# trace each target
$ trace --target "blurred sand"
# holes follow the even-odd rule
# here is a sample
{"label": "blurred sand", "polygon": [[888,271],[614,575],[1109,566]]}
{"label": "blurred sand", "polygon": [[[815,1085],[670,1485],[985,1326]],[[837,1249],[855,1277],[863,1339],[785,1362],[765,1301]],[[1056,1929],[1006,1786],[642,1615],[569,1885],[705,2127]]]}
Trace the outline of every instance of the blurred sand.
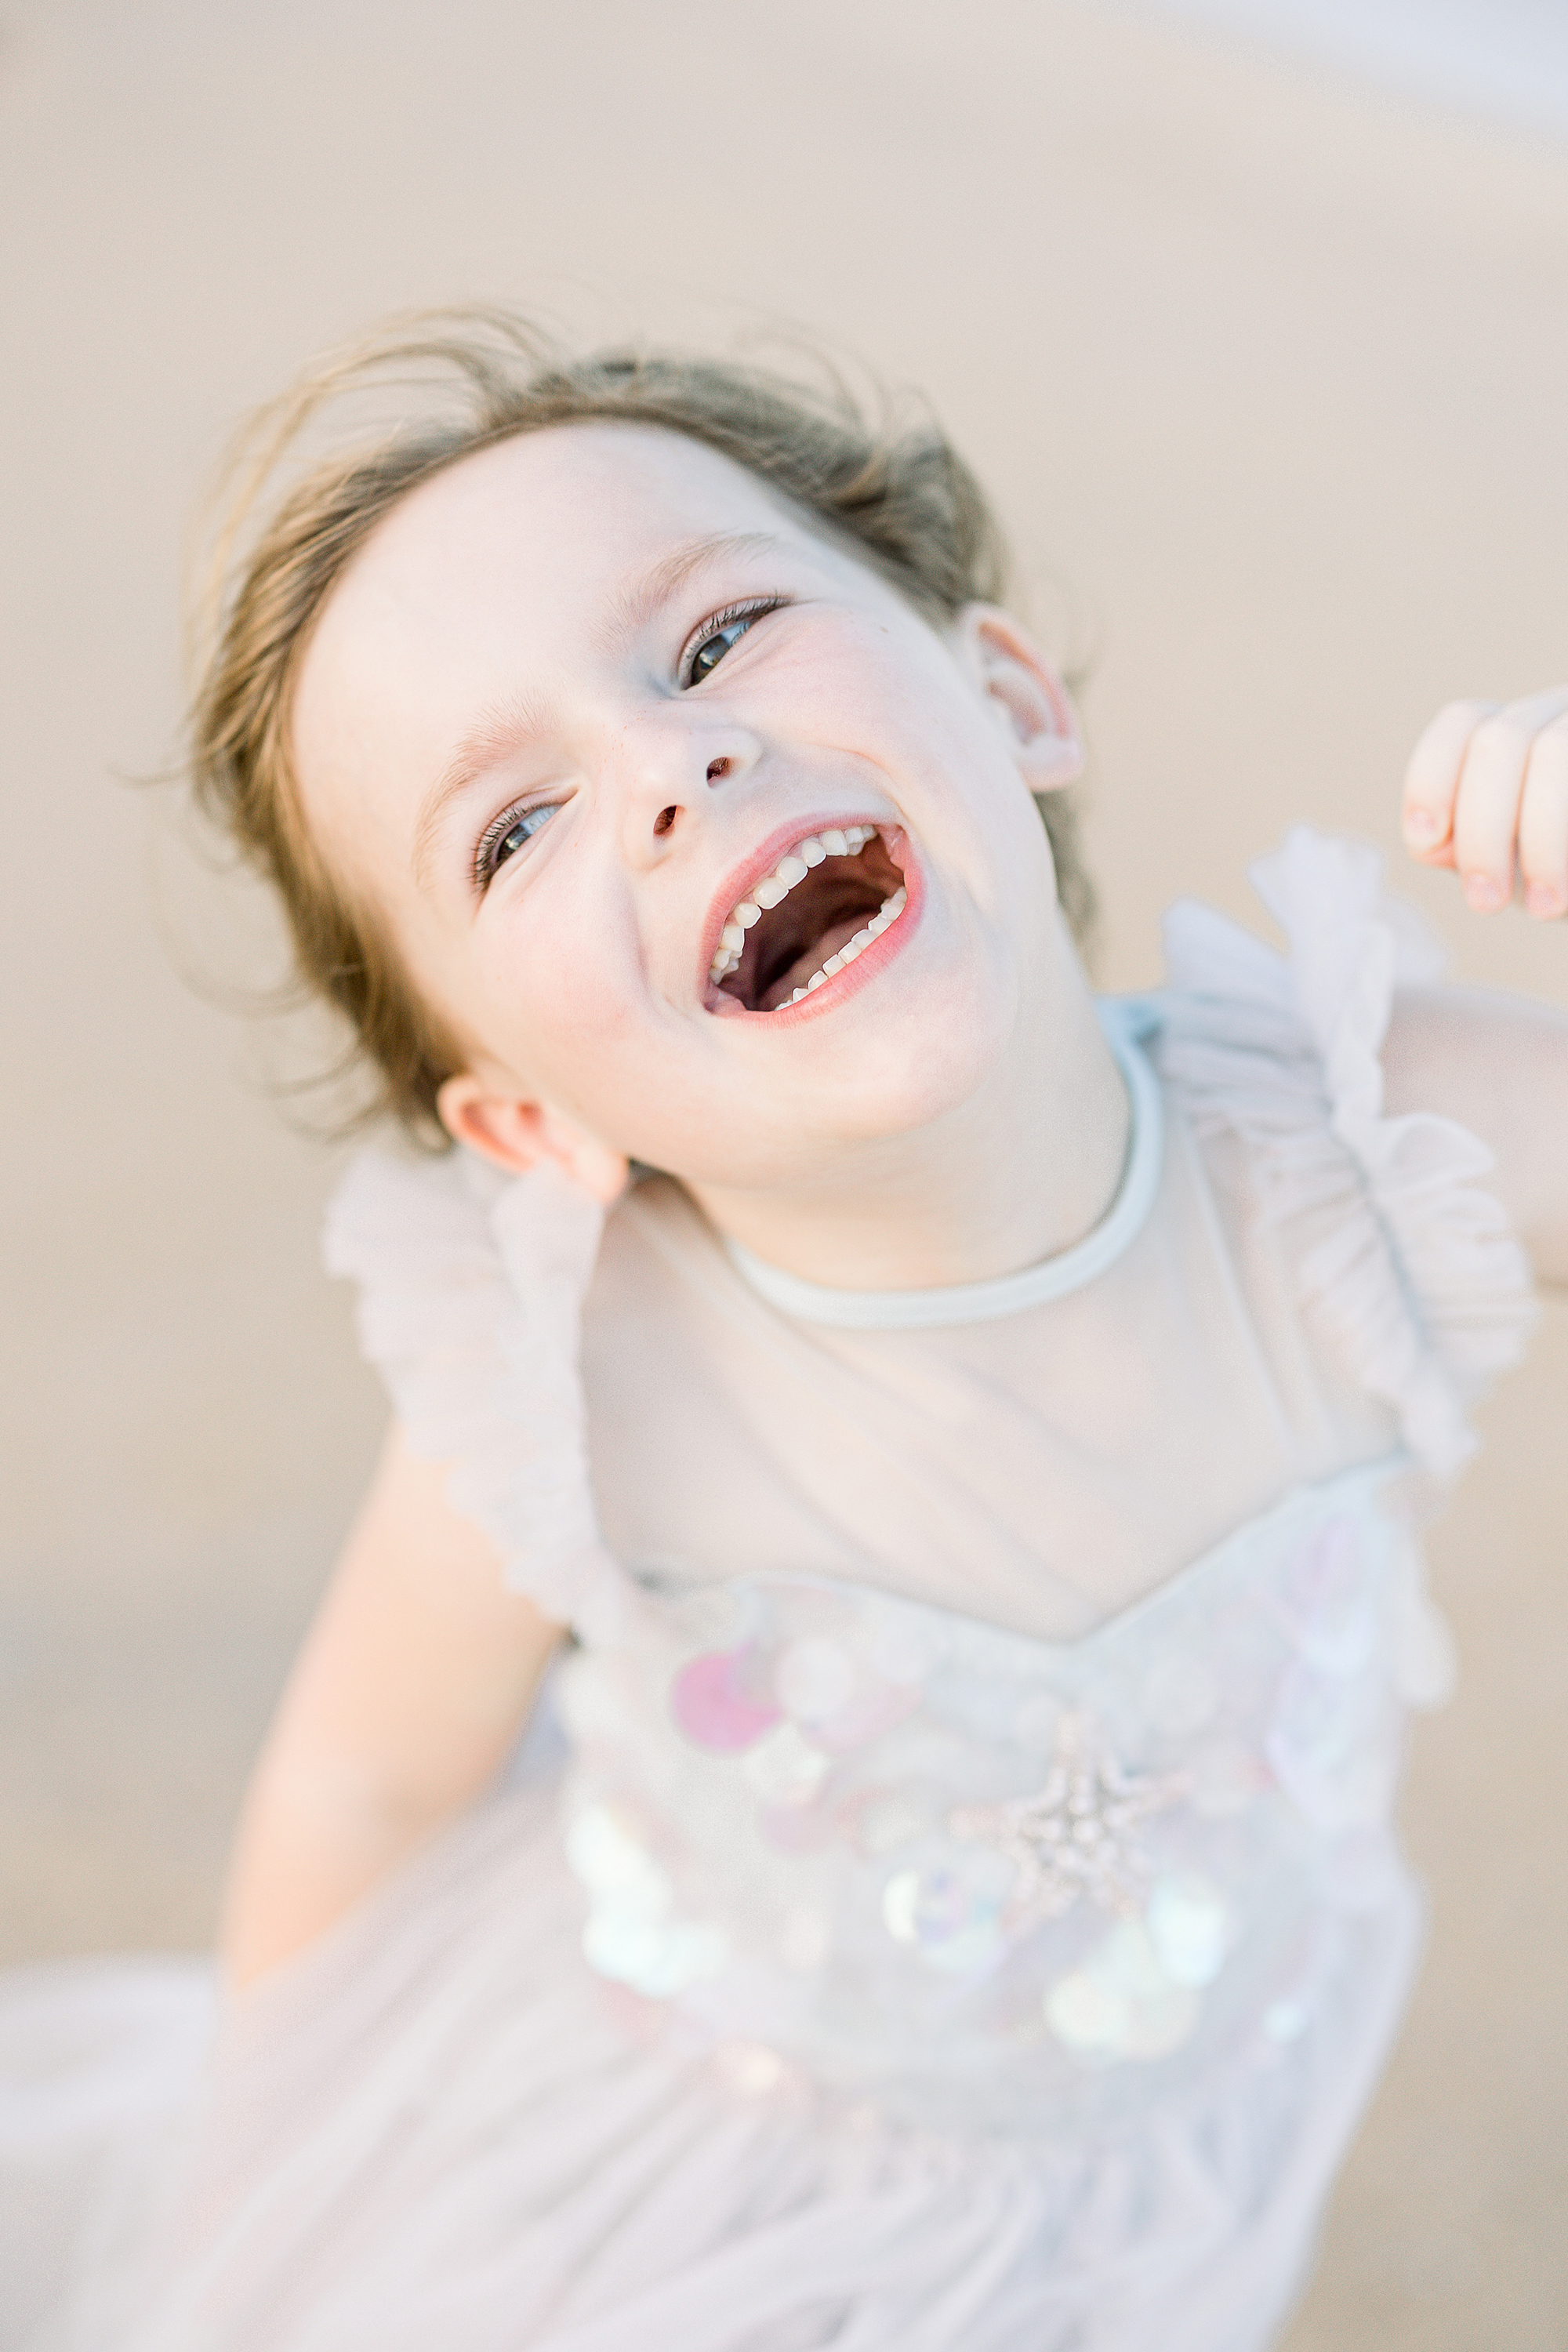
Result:
{"label": "blurred sand", "polygon": [[[4,1169],[5,1581],[0,1601],[0,1958],[204,1940],[240,1777],[374,1446],[381,1412],[313,1250],[331,1158],[286,1132],[258,1083],[256,1039],[177,976],[182,959],[255,972],[266,927],[191,860],[163,793],[126,783],[167,763],[175,740],[179,539],[199,482],[236,416],[320,344],[387,308],[472,296],[510,297],[583,331],[720,333],[781,320],[828,334],[929,392],[1011,517],[1042,624],[1093,639],[1091,851],[1107,906],[1100,973],[1113,986],[1156,975],[1158,908],[1184,889],[1246,910],[1245,862],[1300,814],[1390,845],[1402,755],[1430,707],[1458,690],[1510,695],[1568,671],[1568,150],[1462,125],[1155,19],[1039,0],[802,0],[786,12],[421,0],[203,8],[187,0],[0,6],[0,182],[5,306],[5,981],[14,1139]],[[1291,2352],[1548,2352],[1568,2329],[1563,1706],[1568,1697],[1568,1607],[1559,1573],[1568,1499],[1568,1314],[1486,1416],[1487,1452],[1437,1542],[1437,1575],[1467,1660],[1460,1701],[1418,1734],[1406,1821],[1435,1893],[1435,1941],[1413,2021],[1344,2181]],[[1568,999],[1568,934],[1469,922],[1434,877],[1402,877],[1474,977]]]}

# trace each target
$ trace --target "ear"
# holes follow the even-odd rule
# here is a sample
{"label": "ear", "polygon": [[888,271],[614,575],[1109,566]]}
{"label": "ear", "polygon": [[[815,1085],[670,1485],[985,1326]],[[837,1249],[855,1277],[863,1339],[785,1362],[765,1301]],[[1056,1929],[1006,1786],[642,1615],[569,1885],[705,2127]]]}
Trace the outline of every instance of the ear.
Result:
{"label": "ear", "polygon": [[1084,772],[1083,730],[1066,687],[1027,634],[1006,613],[992,605],[973,603],[963,609],[955,625],[959,659],[989,702],[1030,792],[1042,793],[1072,783]]}
{"label": "ear", "polygon": [[627,1159],[550,1107],[488,1088],[480,1078],[466,1072],[443,1082],[436,1102],[442,1124],[455,1139],[510,1173],[523,1173],[545,1160],[555,1162],[573,1181],[607,1205],[619,1196],[629,1178]]}

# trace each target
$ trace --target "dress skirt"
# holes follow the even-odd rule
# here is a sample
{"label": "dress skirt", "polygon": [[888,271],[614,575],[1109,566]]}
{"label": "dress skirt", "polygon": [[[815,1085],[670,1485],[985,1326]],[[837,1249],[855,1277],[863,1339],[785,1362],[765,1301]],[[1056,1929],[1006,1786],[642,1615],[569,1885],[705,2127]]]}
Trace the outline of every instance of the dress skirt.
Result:
{"label": "dress skirt", "polygon": [[1311,2029],[1130,2129],[1090,2145],[932,2135],[816,2084],[758,2045],[697,2046],[653,2004],[595,1978],[581,1956],[584,1895],[561,1854],[554,1767],[505,1789],[445,1833],[319,1944],[225,2009],[203,1965],[87,1963],[21,1972],[0,1988],[0,2346],[8,2352],[1261,2352],[1284,2320],[1309,2264],[1321,2205],[1395,2031],[1420,1940],[1413,1895],[1355,1922],[1325,1962]]}

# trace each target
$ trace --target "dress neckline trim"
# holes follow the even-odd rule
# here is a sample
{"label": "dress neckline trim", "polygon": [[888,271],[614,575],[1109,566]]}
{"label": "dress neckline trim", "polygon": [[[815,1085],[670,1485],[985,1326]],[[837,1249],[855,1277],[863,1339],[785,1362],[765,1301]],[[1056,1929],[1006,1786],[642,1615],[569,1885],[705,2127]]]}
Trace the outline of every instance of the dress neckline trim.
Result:
{"label": "dress neckline trim", "polygon": [[1104,1219],[1079,1243],[1017,1273],[979,1282],[921,1290],[851,1291],[811,1283],[764,1262],[738,1242],[725,1238],[724,1248],[738,1275],[769,1305],[796,1320],[848,1330],[903,1330],[941,1328],[997,1320],[1062,1297],[1097,1279],[1129,1248],[1146,1223],[1158,1191],[1163,1160],[1163,1108],[1159,1084],[1140,1042],[1156,1026],[1157,1013],[1148,998],[1097,999],[1096,1012],[1128,1086],[1131,1116],[1128,1157],[1117,1195]]}

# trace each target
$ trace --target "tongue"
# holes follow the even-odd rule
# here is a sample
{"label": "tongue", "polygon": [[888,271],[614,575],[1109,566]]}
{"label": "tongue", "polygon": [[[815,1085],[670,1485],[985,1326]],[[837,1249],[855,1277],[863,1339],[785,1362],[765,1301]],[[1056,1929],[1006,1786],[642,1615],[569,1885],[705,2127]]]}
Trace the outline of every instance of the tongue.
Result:
{"label": "tongue", "polygon": [[855,914],[830,926],[798,956],[784,974],[772,982],[757,1001],[758,1010],[773,1010],[788,1002],[797,988],[804,988],[810,978],[860,929],[878,909],[874,908],[864,913]]}
{"label": "tongue", "polygon": [[799,881],[776,908],[766,910],[750,933],[740,969],[719,985],[724,992],[753,1011],[772,1011],[785,1003],[873,917],[903,879],[899,854],[903,843],[902,832],[895,828],[889,836],[874,835],[859,853],[827,857]]}

